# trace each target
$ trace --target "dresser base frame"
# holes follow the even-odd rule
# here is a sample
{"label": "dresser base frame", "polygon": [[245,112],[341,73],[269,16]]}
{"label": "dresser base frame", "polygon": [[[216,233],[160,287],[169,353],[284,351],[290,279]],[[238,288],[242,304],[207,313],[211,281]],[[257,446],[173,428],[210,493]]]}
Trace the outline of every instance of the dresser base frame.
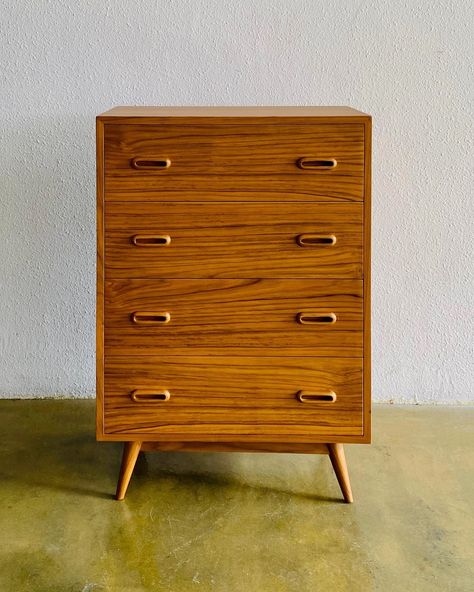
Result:
{"label": "dresser base frame", "polygon": [[339,443],[326,443],[306,444],[296,443],[292,444],[268,443],[251,443],[247,444],[237,443],[191,442],[154,442],[126,441],[124,445],[121,467],[115,498],[123,501],[140,451],[192,451],[197,452],[201,451],[224,452],[236,451],[245,452],[284,452],[314,454],[328,454],[344,498],[345,502],[352,503],[353,499],[343,445]]}

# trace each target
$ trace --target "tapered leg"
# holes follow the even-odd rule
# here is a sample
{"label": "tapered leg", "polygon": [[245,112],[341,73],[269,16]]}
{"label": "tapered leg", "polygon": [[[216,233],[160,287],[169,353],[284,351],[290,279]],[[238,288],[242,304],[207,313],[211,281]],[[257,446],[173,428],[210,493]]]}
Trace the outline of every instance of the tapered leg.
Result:
{"label": "tapered leg", "polygon": [[339,484],[345,501],[348,503],[352,503],[353,499],[347,467],[343,445],[339,443],[332,444],[327,444],[331,462]]}
{"label": "tapered leg", "polygon": [[121,467],[117,486],[116,497],[117,500],[123,500],[127,490],[142,443],[134,441],[132,442],[125,442],[123,452]]}

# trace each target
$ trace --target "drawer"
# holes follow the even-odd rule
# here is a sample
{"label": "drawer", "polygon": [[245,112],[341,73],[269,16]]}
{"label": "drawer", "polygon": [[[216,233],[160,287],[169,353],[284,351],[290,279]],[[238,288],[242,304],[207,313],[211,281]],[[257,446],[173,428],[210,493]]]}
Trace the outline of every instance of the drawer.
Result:
{"label": "drawer", "polygon": [[304,355],[361,357],[363,344],[362,309],[362,280],[337,280],[219,279],[215,280],[199,279],[136,280],[110,280],[105,283],[105,346],[107,354],[186,354],[193,347],[193,354],[229,354],[229,347],[237,355],[246,353],[249,349],[259,354],[284,352],[289,355]]}
{"label": "drawer", "polygon": [[192,278],[302,278],[306,277],[337,278],[362,278],[363,240],[363,204],[322,204],[308,203],[304,205],[275,203],[270,204],[254,203],[110,203],[106,204],[105,260],[106,278],[177,278],[181,277]]}
{"label": "drawer", "polygon": [[105,190],[107,199],[115,199],[114,193],[137,192],[144,198],[159,198],[159,192],[181,192],[189,200],[193,200],[193,192],[205,191],[209,199],[234,199],[232,194],[236,193],[244,199],[247,192],[262,192],[262,198],[305,201],[317,198],[362,201],[364,193],[364,124],[247,125],[130,125],[105,123]]}
{"label": "drawer", "polygon": [[215,441],[283,441],[317,442],[319,438],[339,436],[363,435],[362,360],[353,358],[269,357],[264,358],[227,356],[206,357],[194,356],[107,356],[105,363],[104,434],[142,437],[146,440]]}

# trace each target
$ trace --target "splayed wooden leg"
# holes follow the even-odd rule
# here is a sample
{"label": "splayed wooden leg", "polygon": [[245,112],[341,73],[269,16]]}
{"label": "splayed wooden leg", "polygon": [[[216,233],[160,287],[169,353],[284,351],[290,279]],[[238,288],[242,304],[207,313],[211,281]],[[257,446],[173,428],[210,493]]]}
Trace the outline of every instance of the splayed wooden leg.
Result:
{"label": "splayed wooden leg", "polygon": [[132,442],[125,442],[123,452],[121,467],[117,486],[116,497],[117,500],[123,500],[127,490],[142,443],[134,441]]}
{"label": "splayed wooden leg", "polygon": [[339,443],[335,443],[333,444],[328,444],[329,456],[344,498],[347,503],[352,503],[353,499],[347,466],[344,451],[343,445]]}

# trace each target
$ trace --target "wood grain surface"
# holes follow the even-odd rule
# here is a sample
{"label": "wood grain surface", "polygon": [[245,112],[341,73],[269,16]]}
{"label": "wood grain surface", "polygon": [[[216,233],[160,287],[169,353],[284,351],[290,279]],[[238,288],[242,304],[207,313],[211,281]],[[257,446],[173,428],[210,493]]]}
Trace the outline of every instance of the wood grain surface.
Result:
{"label": "wood grain surface", "polygon": [[[189,354],[191,349],[195,354],[229,355],[228,347],[235,353],[245,354],[249,349],[256,354],[284,352],[289,355],[362,357],[362,280],[283,280],[277,279],[217,280],[184,279],[162,280],[109,280],[105,286],[105,346],[107,354]],[[163,324],[158,316],[145,324],[133,323],[133,315],[141,311],[161,311],[170,315],[169,321]],[[296,318],[300,312],[311,316],[334,314],[337,321],[330,323],[299,324]]]}
{"label": "wood grain surface", "polygon": [[[283,193],[294,191],[359,201],[363,199],[364,185],[364,126],[359,123],[351,124],[275,125],[214,125],[157,126],[153,125],[105,125],[105,189],[108,194],[115,191],[158,190],[252,191],[271,190]],[[337,166],[329,170],[306,170],[299,168],[298,161],[303,158],[336,160]],[[135,169],[132,164],[136,158],[147,160],[167,160],[170,164],[165,168],[149,169]]]}
{"label": "wood grain surface", "polygon": [[[350,358],[235,357],[217,356],[212,358],[196,356],[169,357],[164,355],[139,357],[127,356],[107,356],[105,370],[105,433],[123,436],[132,435],[137,439],[219,440],[253,437],[272,437],[277,441],[317,441],[317,437],[340,436],[361,436],[363,432],[362,360]],[[137,403],[129,396],[136,388],[166,390],[171,394],[169,400]],[[337,401],[306,404],[297,400],[297,393],[301,390],[316,392],[335,391]]]}
{"label": "wood grain surface", "polygon": [[[108,203],[106,207],[106,278],[180,278],[291,278],[318,277],[361,278],[363,253],[362,224],[363,208],[361,204],[305,204],[304,208],[294,204],[280,203],[271,205],[256,203]],[[164,247],[145,248],[133,245],[133,236],[140,234],[170,235],[170,244]],[[300,247],[297,241],[300,234],[335,235],[336,244]]]}
{"label": "wood grain surface", "polygon": [[[97,303],[97,438],[102,440],[143,441],[144,449],[217,450],[249,450],[327,452],[326,443],[370,442],[370,327],[371,117],[348,108],[136,108],[118,108],[97,117],[97,228],[98,232]],[[291,311],[336,313],[338,322],[321,326],[297,324]],[[157,327],[131,323],[130,310],[170,312],[170,320]],[[299,247],[296,240],[300,234],[336,235],[334,246]],[[308,393],[335,392],[335,402],[302,403],[296,398],[299,391]],[[327,170],[300,169],[297,162],[301,159],[337,161],[337,166]],[[135,246],[131,239],[138,234],[161,236],[162,247]],[[158,160],[156,168],[134,169],[132,159]],[[169,392],[167,398],[130,397],[132,392]]]}
{"label": "wood grain surface", "polygon": [[141,447],[141,451],[168,451],[175,452],[179,451],[194,452],[269,452],[275,453],[279,452],[284,453],[321,454],[329,454],[328,444],[322,443],[298,443],[276,442],[211,442],[193,441],[183,442],[172,440],[174,441],[148,441],[143,443]]}

